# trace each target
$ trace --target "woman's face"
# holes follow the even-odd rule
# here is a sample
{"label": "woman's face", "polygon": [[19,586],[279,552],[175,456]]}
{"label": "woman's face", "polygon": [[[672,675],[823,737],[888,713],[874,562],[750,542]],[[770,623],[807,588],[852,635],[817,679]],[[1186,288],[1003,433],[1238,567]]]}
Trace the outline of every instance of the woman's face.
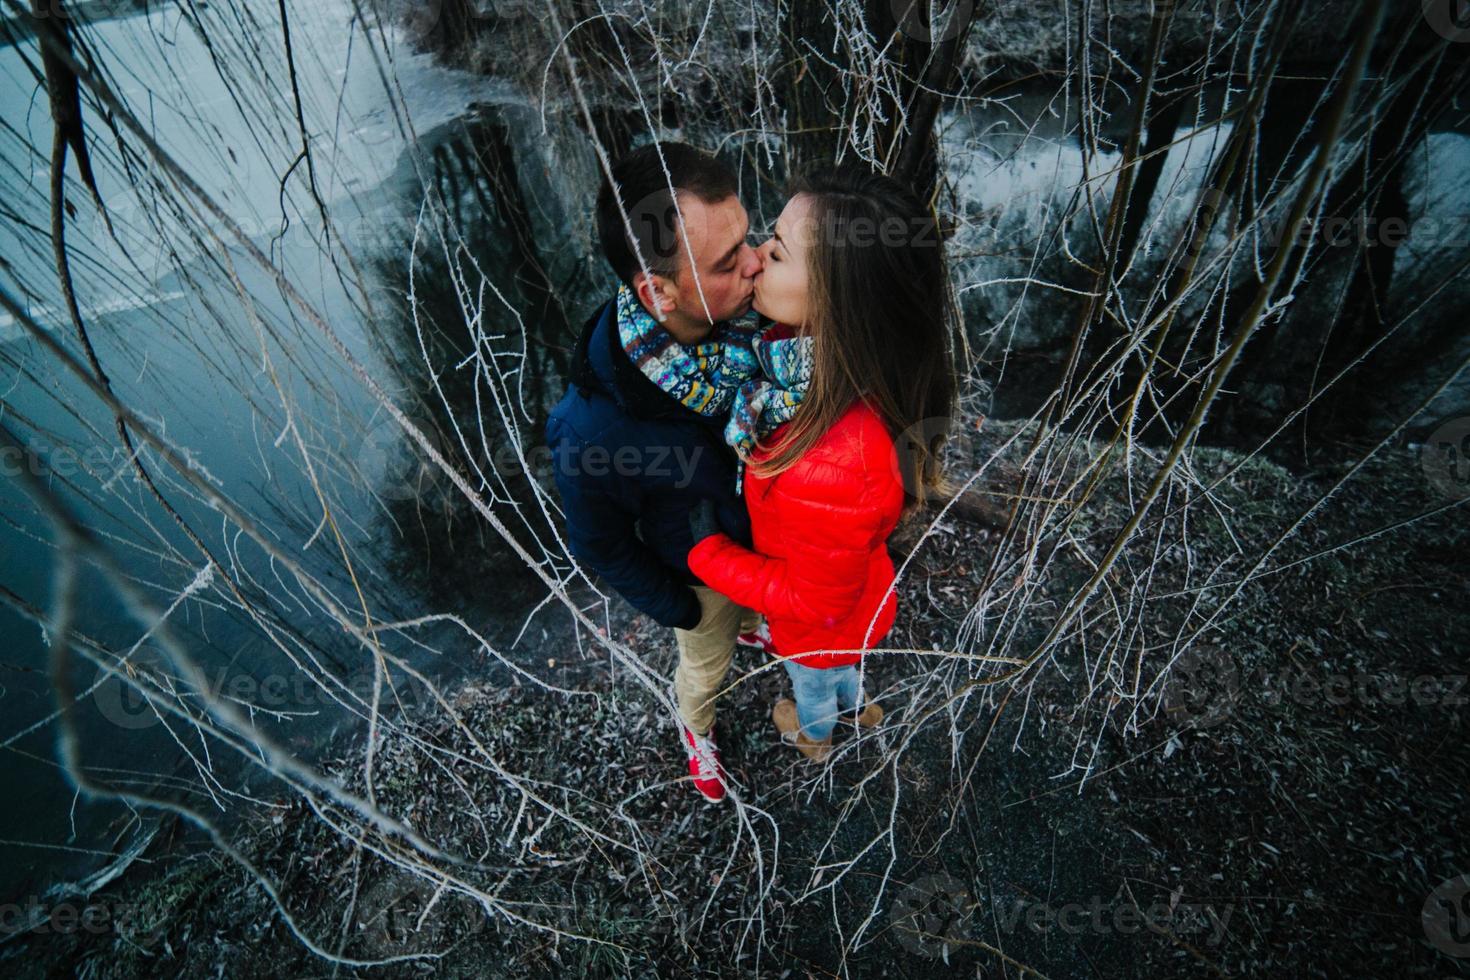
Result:
{"label": "woman's face", "polygon": [[762,270],[755,276],[753,306],[761,314],[777,322],[799,328],[807,323],[809,307],[808,257],[815,240],[812,201],[809,195],[799,194],[790,199],[775,223],[774,236],[756,249],[762,263]]}

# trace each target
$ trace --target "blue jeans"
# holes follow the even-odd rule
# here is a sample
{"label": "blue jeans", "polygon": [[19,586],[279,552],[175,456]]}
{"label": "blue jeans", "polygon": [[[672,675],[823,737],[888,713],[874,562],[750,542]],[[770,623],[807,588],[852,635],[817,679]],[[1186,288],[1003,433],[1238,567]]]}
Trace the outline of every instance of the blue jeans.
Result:
{"label": "blue jeans", "polygon": [[783,663],[792,681],[800,726],[807,738],[816,741],[827,740],[835,727],[840,712],[854,712],[860,692],[857,665],[821,669],[807,666],[785,659]]}

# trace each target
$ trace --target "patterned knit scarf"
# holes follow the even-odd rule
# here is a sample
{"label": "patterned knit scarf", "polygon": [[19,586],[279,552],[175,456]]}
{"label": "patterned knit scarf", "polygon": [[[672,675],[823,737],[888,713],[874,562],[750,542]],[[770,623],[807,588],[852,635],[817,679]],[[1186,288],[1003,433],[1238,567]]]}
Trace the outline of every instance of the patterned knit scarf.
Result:
{"label": "patterned knit scarf", "polygon": [[726,442],[735,448],[742,460],[748,458],[757,441],[793,417],[809,386],[812,367],[812,338],[796,337],[774,340],[766,339],[763,332],[753,339],[752,346],[762,374],[742,384],[736,394],[724,435]]}
{"label": "patterned knit scarf", "polygon": [[756,442],[792,417],[808,385],[811,371],[811,338],[766,339],[756,327],[734,323],[720,323],[708,339],[695,345],[683,346],[644,309],[626,285],[620,285],[617,298],[617,326],[620,340],[631,361],[656,385],[689,409],[707,417],[730,416],[724,431],[725,440],[745,458]]}

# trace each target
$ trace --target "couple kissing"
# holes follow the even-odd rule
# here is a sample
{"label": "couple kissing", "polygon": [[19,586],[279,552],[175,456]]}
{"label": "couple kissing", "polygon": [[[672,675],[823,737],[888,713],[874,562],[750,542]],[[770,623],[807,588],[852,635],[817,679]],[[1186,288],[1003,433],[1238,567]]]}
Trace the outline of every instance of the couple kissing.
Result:
{"label": "couple kissing", "polygon": [[[906,186],[858,165],[798,177],[768,239],[753,243],[735,174],[717,158],[685,144],[664,141],[639,147],[613,163],[597,200],[597,226],[603,252],[618,281],[616,294],[588,319],[575,346],[568,388],[545,427],[572,555],[640,611],[674,631],[679,656],[673,684],[692,785],[710,802],[724,799],[729,784],[715,736],[716,707],[738,644],[780,659],[791,680],[791,697],[778,700],[770,714],[782,741],[816,762],[828,758],[838,721],[876,727],[884,710],[863,696],[863,651],[879,645],[896,619],[895,571],[885,543],[902,517],[946,486],[932,438],[897,448],[898,434],[952,414],[954,395],[945,266],[932,214]],[[631,461],[671,454],[693,462],[686,468],[584,465],[590,457],[618,460]]]}

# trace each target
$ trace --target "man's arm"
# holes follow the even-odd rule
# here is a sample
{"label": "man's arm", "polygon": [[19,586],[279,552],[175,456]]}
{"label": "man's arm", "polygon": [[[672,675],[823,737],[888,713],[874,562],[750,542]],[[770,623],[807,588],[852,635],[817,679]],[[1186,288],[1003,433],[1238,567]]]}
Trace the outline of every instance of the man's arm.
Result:
{"label": "man's arm", "polygon": [[608,495],[594,478],[567,472],[567,468],[558,466],[556,480],[566,516],[569,545],[574,556],[598,574],[631,604],[664,626],[691,629],[698,625],[702,612],[699,602],[691,588],[673,577],[669,570],[636,534],[634,513]]}

